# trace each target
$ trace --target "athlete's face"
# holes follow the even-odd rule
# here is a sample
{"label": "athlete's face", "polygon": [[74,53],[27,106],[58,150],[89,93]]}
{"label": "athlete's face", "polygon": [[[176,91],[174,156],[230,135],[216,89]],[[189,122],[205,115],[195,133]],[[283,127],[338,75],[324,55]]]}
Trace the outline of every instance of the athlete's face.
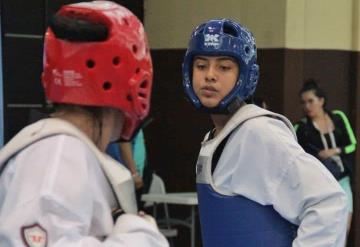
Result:
{"label": "athlete's face", "polygon": [[302,103],[305,114],[311,118],[313,118],[319,115],[323,112],[324,102],[324,98],[321,98],[317,96],[313,90],[308,90],[310,91],[306,91],[301,94],[301,103]]}
{"label": "athlete's face", "polygon": [[239,73],[239,67],[235,60],[229,57],[223,56],[196,56],[193,63],[193,77],[192,75],[193,88],[196,94],[200,101],[205,107],[210,108],[216,107],[219,103],[234,87],[238,77]]}

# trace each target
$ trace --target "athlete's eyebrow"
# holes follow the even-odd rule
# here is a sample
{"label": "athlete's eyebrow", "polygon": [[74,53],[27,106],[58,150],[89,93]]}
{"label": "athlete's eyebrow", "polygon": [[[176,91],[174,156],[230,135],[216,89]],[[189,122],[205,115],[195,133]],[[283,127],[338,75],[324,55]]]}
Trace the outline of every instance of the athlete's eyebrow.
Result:
{"label": "athlete's eyebrow", "polygon": [[236,61],[234,58],[225,56],[226,57],[220,57],[215,60],[221,61],[225,61],[229,60],[233,62],[237,62]]}
{"label": "athlete's eyebrow", "polygon": [[193,59],[196,60],[202,60],[206,61],[209,60],[205,57],[199,56],[197,56]]}

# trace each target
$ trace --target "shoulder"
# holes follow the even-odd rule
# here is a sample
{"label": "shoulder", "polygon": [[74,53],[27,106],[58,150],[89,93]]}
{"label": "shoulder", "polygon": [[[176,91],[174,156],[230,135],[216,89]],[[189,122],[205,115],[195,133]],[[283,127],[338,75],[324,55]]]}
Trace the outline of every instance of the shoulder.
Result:
{"label": "shoulder", "polygon": [[38,201],[45,200],[46,205],[54,205],[55,202],[66,208],[71,208],[70,202],[75,201],[88,201],[88,187],[94,182],[91,171],[92,167],[98,163],[88,146],[77,138],[68,135],[60,134],[39,140],[26,148],[13,158],[13,164],[16,168],[17,176],[13,183],[22,183],[17,194],[20,201],[30,197],[37,198]]}
{"label": "shoulder", "polygon": [[292,130],[281,120],[276,118],[265,116],[260,116],[247,121],[241,126],[237,130],[244,138],[246,141],[250,142],[259,147],[263,146],[265,148],[269,150],[274,148],[274,151],[286,150],[294,148],[297,148],[297,142]]}
{"label": "shoulder", "polygon": [[349,123],[349,121],[346,115],[343,111],[339,110],[334,110],[330,112],[332,119],[336,121],[340,121],[344,123],[345,124]]}
{"label": "shoulder", "polygon": [[[255,180],[257,185],[253,190],[259,191],[257,195],[266,195],[265,198],[257,198],[259,202],[268,203],[274,188],[280,183],[284,175],[291,166],[297,155],[303,151],[297,142],[293,132],[282,120],[266,116],[262,116],[250,119],[236,129],[226,145],[228,158],[232,162],[233,166],[232,187],[237,194],[244,194],[242,188],[253,185]],[[251,169],[248,168],[251,163]],[[241,180],[237,179],[241,176]]]}
{"label": "shoulder", "polygon": [[290,134],[291,134],[291,130],[287,124],[283,121],[277,118],[268,116],[260,116],[248,120],[244,123],[242,127],[246,130],[255,135],[258,135],[266,137],[272,136],[276,136],[279,132],[283,133],[284,132]]}
{"label": "shoulder", "polygon": [[34,143],[25,149],[29,149],[26,151],[34,151],[43,150],[44,155],[45,154],[45,150],[53,154],[66,154],[70,153],[73,154],[75,153],[79,155],[86,153],[92,153],[90,149],[87,144],[86,144],[78,138],[73,136],[62,134],[57,134],[59,135],[54,135],[40,140]]}
{"label": "shoulder", "polygon": [[76,169],[74,168],[85,170],[87,165],[94,160],[95,156],[89,147],[84,142],[77,138],[69,135],[59,134],[39,140],[21,151],[16,157],[16,159],[25,163],[31,163],[33,168],[35,167],[42,168],[46,168],[44,171],[51,173],[52,170],[64,169]]}

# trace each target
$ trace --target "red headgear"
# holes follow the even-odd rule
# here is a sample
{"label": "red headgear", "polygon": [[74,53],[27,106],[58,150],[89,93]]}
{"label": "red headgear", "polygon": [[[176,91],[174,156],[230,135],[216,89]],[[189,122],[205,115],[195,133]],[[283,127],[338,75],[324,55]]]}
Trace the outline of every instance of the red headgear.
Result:
{"label": "red headgear", "polygon": [[121,110],[125,116],[125,122],[121,137],[128,140],[149,112],[153,70],[146,36],[143,26],[136,16],[127,9],[115,3],[106,1],[92,1],[63,6],[57,14],[61,16],[77,18],[106,25],[108,29],[108,36],[106,40],[99,42],[73,42],[57,38],[50,28],[46,31],[44,53],[44,70],[42,76],[42,80],[47,99],[56,103],[64,103],[91,106],[112,107]]}

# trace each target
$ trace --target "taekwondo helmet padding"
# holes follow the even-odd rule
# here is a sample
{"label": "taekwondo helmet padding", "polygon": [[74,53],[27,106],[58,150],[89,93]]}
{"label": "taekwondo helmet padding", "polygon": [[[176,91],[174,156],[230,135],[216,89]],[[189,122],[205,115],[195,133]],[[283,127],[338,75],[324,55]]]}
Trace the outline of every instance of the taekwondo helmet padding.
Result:
{"label": "taekwondo helmet padding", "polygon": [[128,140],[133,134],[147,115],[149,111],[153,72],[147,38],[143,26],[136,16],[126,8],[109,1],[94,1],[67,5],[63,6],[57,13],[57,16],[82,20],[95,23],[100,23],[107,27],[107,35],[104,40],[87,42],[66,40],[56,36],[51,28],[46,31],[45,38],[42,81],[47,99],[55,103],[73,104],[87,106],[110,107],[118,109],[124,113],[125,121],[121,137]]}
{"label": "taekwondo helmet padding", "polygon": [[[228,19],[212,19],[200,25],[193,30],[185,56],[183,64],[183,86],[187,97],[196,109],[204,110],[211,113],[227,113],[232,112],[232,108],[252,95],[255,91],[259,76],[259,67],[256,63],[257,55],[255,40],[250,31],[236,22]],[[234,58],[237,62],[240,68],[240,73],[235,86],[219,103],[217,107],[213,108],[205,108],[201,103],[194,91],[192,85],[192,69],[194,57],[199,55],[210,56],[228,56]]]}

